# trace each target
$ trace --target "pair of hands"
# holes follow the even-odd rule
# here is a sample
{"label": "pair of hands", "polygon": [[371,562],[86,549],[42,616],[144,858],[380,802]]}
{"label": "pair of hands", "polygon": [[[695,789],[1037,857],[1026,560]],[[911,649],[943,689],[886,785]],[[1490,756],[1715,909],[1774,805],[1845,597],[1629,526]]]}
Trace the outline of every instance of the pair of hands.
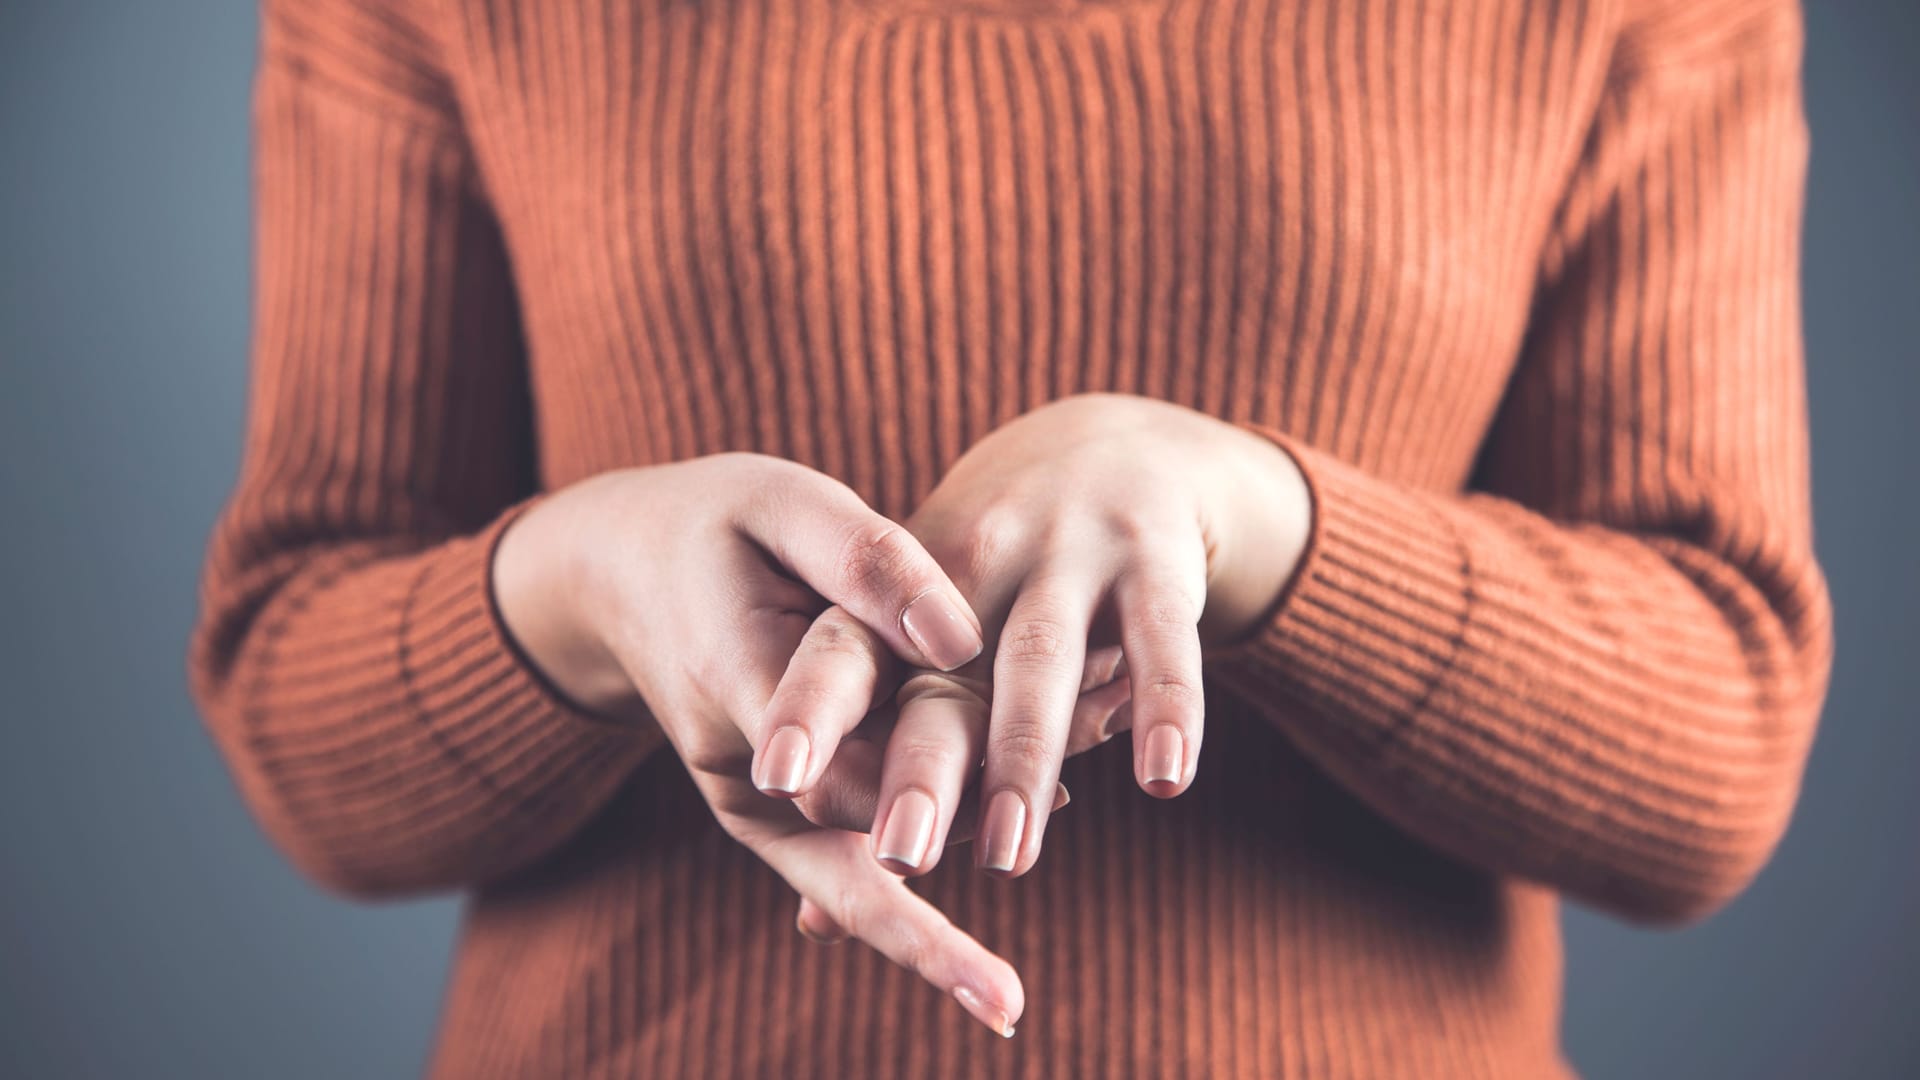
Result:
{"label": "pair of hands", "polygon": [[902,878],[931,871],[949,842],[973,835],[976,865],[1004,877],[1024,874],[1038,859],[1048,817],[1067,797],[1057,780],[1063,759],[1132,729],[1135,778],[1150,795],[1174,797],[1191,783],[1202,738],[1201,648],[1240,637],[1265,614],[1291,575],[1305,544],[1310,511],[1305,483],[1288,455],[1267,439],[1192,410],[1146,398],[1087,394],[1037,408],[975,444],[905,524],[886,520],[840,482],[780,458],[734,453],[600,475],[545,498],[508,528],[494,559],[494,588],[504,622],[531,661],[570,698],[600,715],[655,717],[722,826],[782,876],[802,897],[799,928],[820,940],[855,936],[952,995],[987,1026],[1008,1035],[1025,1004],[1017,973],[904,885]]}

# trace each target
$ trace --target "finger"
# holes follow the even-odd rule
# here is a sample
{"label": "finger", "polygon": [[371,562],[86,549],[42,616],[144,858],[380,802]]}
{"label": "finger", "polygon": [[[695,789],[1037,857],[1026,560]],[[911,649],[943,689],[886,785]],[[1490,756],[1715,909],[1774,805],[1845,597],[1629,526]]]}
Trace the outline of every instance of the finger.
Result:
{"label": "finger", "polygon": [[1103,581],[1095,574],[1080,571],[1044,573],[1031,579],[1016,598],[998,640],[993,669],[994,686],[985,762],[976,864],[984,870],[1009,877],[1025,873],[1037,858],[1084,671],[1088,629]]}
{"label": "finger", "polygon": [[746,731],[756,750],[752,778],[764,793],[791,797],[808,791],[826,768],[842,738],[859,725],[893,677],[895,661],[884,640],[837,605],[816,618],[794,650],[766,707]]}
{"label": "finger", "polygon": [[1080,689],[1083,694],[1121,678],[1125,671],[1124,649],[1118,644],[1088,648]]}
{"label": "finger", "polygon": [[[806,784],[804,793],[796,797],[797,805],[808,820],[820,826],[867,833],[879,824],[882,789],[883,757],[894,745],[892,738],[900,708],[898,703],[915,696],[903,685],[894,706],[874,708],[854,731],[843,737],[818,777]],[[1081,685],[1088,688],[1076,703],[1068,745],[1069,756],[1099,745],[1127,728],[1114,717],[1129,692],[1124,656],[1118,644],[1089,650]],[[951,810],[941,798],[942,822],[929,846],[932,851],[973,838],[977,821],[977,786],[968,782]],[[975,780],[973,764],[962,774],[965,781]],[[933,679],[967,679],[963,676],[932,675]],[[970,752],[970,761],[977,765],[981,752]],[[1058,792],[1052,810],[1065,803]],[[870,727],[874,738],[863,737]]]}
{"label": "finger", "polygon": [[802,935],[820,945],[833,945],[845,941],[849,936],[845,930],[812,901],[802,897],[796,919],[796,927]]}
{"label": "finger", "polygon": [[747,613],[731,630],[731,637],[702,645],[703,663],[693,673],[689,684],[700,700],[668,702],[665,706],[685,714],[697,709],[709,714],[707,722],[662,725],[675,750],[693,774],[743,781],[752,775],[756,746],[750,736],[776,689],[781,675],[809,628],[810,619],[796,612],[758,608]]}
{"label": "finger", "polygon": [[1193,777],[1201,745],[1204,707],[1198,627],[1203,591],[1164,573],[1144,572],[1124,576],[1114,589],[1131,688],[1130,705],[1136,779],[1143,790],[1156,797],[1171,798],[1186,790]]}
{"label": "finger", "polygon": [[865,833],[871,829],[876,816],[884,754],[883,744],[849,737],[841,743],[819,780],[795,800],[795,805],[810,823],[825,828]]}
{"label": "finger", "polygon": [[881,636],[892,652],[913,665],[952,671],[973,659],[984,649],[980,624],[963,595],[924,547],[907,529],[870,509],[849,487],[810,471],[810,480],[767,491],[765,498],[745,500],[747,508],[736,525],[798,578]]}
{"label": "finger", "polygon": [[1119,733],[1128,730],[1130,716],[1123,708],[1131,699],[1131,682],[1124,675],[1082,694],[1075,705],[1065,756],[1071,757],[1103,744]]}
{"label": "finger", "polygon": [[1024,992],[1018,976],[1008,963],[952,924],[946,916],[873,861],[858,835],[838,831],[809,829],[761,843],[758,853],[804,897],[812,901],[831,922],[953,997],[988,1028],[1008,1037],[1024,1008]]}
{"label": "finger", "polygon": [[928,871],[937,863],[967,780],[974,777],[985,749],[988,721],[987,685],[964,676],[925,672],[908,679],[896,696],[899,715],[886,747],[879,802],[881,810],[872,830],[872,853],[890,870],[910,877]]}
{"label": "finger", "polygon": [[[976,834],[974,829],[979,816],[978,785],[972,785],[963,794],[955,815],[953,824],[946,838],[946,845],[950,847],[973,840]],[[1068,806],[1072,799],[1071,793],[1064,781],[1056,784],[1050,808],[1050,813],[1056,813]]]}
{"label": "finger", "polygon": [[[873,744],[851,739],[843,742],[818,783],[806,795],[796,799],[794,804],[809,822],[823,828],[870,833],[877,818],[883,750]],[[978,814],[978,785],[968,785],[962,792],[944,841],[947,847],[974,839]],[[1051,810],[1057,812],[1072,799],[1065,784],[1057,784]]]}

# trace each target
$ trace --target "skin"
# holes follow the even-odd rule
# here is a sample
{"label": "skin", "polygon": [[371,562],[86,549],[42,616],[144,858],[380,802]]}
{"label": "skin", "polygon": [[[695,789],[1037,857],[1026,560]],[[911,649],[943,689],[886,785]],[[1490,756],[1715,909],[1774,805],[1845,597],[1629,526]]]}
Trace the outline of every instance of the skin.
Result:
{"label": "skin", "polygon": [[[1014,970],[905,887],[902,877],[930,871],[948,843],[976,834],[976,861],[1012,878],[1037,861],[1048,816],[1066,801],[1057,779],[1063,758],[1134,729],[1136,780],[1153,796],[1174,797],[1192,782],[1202,734],[1201,647],[1243,636],[1273,606],[1305,547],[1311,505],[1293,460],[1270,441],[1192,410],[1136,396],[1082,395],[1036,409],[978,442],[903,527],[879,516],[842,484],[789,461],[736,453],[602,475],[549,495],[513,523],[495,553],[494,588],[503,620],[532,663],[576,703],[612,718],[654,717],[722,825],[800,893],[799,929],[819,941],[858,938],[950,994],[991,1029],[1010,1035],[1025,995]],[[954,615],[938,622],[902,614],[925,595],[944,597]],[[805,769],[786,770],[798,731],[806,735]],[[1175,767],[1163,761],[1170,736],[1179,736]]]}
{"label": "skin", "polygon": [[[855,814],[816,813],[821,823],[871,831],[870,849],[880,863],[907,877],[937,866],[950,829],[970,813],[975,865],[1004,878],[1022,875],[1036,865],[1061,761],[1131,728],[1135,780],[1149,795],[1174,798],[1192,783],[1203,731],[1201,650],[1242,638],[1262,621],[1293,574],[1306,543],[1312,509],[1304,480],[1289,456],[1270,441],[1192,410],[1145,398],[1087,394],[1038,408],[984,438],[960,460],[907,524],[949,571],[989,628],[990,651],[956,673],[919,671],[903,683],[870,824]],[[822,702],[858,699],[867,687],[801,657],[790,668],[775,696]],[[928,797],[940,808],[923,857],[889,831],[896,805],[910,792]],[[1106,688],[1075,686],[1095,665],[1084,658],[1111,638],[1122,648],[1121,678]],[[1179,765],[1168,774],[1148,759],[1152,732],[1162,727],[1178,735]],[[802,898],[800,923],[813,937],[837,938],[832,918]],[[1019,802],[1021,813],[993,815],[990,803],[1005,792]],[[1096,729],[1086,719],[1097,712],[1109,718]]]}

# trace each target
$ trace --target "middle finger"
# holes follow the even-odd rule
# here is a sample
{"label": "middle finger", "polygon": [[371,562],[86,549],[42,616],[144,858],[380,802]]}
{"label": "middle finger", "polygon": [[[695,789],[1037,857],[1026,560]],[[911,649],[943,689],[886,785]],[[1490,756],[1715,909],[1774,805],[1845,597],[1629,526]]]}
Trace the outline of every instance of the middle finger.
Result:
{"label": "middle finger", "polygon": [[1010,877],[1025,873],[1036,861],[1067,744],[1071,717],[1080,693],[1091,621],[1105,585],[1105,576],[1082,569],[1045,570],[1028,578],[1013,603],[997,643],[976,860],[982,870]]}

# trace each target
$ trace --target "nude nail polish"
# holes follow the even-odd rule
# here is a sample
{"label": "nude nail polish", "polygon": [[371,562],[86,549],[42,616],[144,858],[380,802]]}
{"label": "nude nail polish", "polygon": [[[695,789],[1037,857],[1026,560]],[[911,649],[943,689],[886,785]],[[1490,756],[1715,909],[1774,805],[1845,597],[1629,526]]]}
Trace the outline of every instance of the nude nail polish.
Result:
{"label": "nude nail polish", "polygon": [[952,991],[954,997],[966,1010],[993,1031],[1005,1038],[1011,1038],[1016,1032],[1005,1010],[987,1002],[969,987],[959,986]]}
{"label": "nude nail polish", "polygon": [[950,671],[967,663],[980,654],[984,647],[980,636],[955,603],[938,590],[925,593],[908,605],[901,617],[902,626],[906,634],[931,662],[942,670]]}
{"label": "nude nail polish", "polygon": [[876,858],[896,863],[907,869],[917,869],[926,858],[938,815],[937,805],[930,796],[918,790],[906,790],[896,797],[888,814],[881,834],[876,841]]}
{"label": "nude nail polish", "polygon": [[981,833],[981,868],[992,871],[1011,872],[1018,861],[1027,815],[1026,804],[1019,794],[1012,790],[1004,790],[994,795],[990,802]]}
{"label": "nude nail polish", "polygon": [[1184,738],[1178,728],[1170,724],[1161,724],[1148,733],[1143,754],[1143,781],[1147,783],[1164,783],[1179,784],[1184,774]]}
{"label": "nude nail polish", "polygon": [[768,742],[762,756],[761,775],[756,784],[764,792],[790,795],[796,793],[805,776],[811,745],[807,733],[799,727],[785,727],[776,732]]}

